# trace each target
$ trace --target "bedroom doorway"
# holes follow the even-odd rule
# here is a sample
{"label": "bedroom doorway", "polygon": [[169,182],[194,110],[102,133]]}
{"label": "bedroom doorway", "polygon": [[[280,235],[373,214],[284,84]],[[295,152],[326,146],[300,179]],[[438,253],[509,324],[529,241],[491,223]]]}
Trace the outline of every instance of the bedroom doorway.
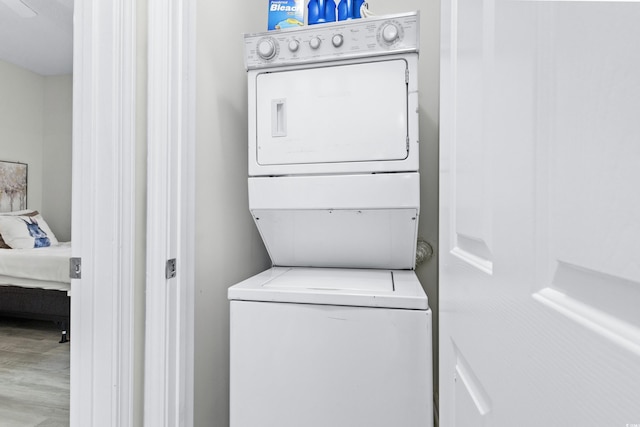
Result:
{"label": "bedroom doorway", "polygon": [[[183,417],[184,412],[172,413],[170,408],[181,409],[193,402],[187,373],[193,356],[193,328],[184,322],[179,323],[187,331],[176,352],[171,354],[160,364],[144,361],[145,331],[146,233],[146,116],[146,95],[141,88],[146,86],[146,51],[138,52],[138,44],[146,50],[147,1],[114,0],[110,2],[61,0],[18,0],[9,2],[0,0],[0,10],[7,3],[25,6],[64,4],[73,6],[72,148],[71,158],[71,223],[72,257],[80,259],[80,277],[71,281],[70,426],[123,426],[142,425],[143,411],[162,412],[169,416]],[[162,81],[162,75],[171,64],[183,64],[182,49],[196,44],[183,26],[194,14],[185,7],[170,24],[163,23],[162,17],[172,16],[182,2],[170,1],[147,11],[158,25],[149,33],[159,36],[166,33],[168,24],[175,33],[181,32],[186,37],[183,46],[171,46],[171,56],[166,62],[148,67],[156,71],[154,82]],[[167,218],[150,215],[152,226],[172,227],[167,252],[188,255],[189,238],[193,233],[182,210],[175,210],[176,217]],[[144,370],[163,379],[165,385],[171,388],[179,382],[179,393],[164,399],[159,393],[147,393],[148,402],[143,404]],[[184,203],[185,191],[193,178],[188,158],[179,173],[171,175],[176,190],[161,203]],[[187,103],[175,109],[170,105],[165,105],[171,124],[182,123],[187,142],[192,140],[190,116],[191,110]],[[148,339],[160,345],[169,345],[167,338],[170,331],[166,323],[148,331]],[[152,269],[158,259],[163,268],[167,253],[155,247],[149,265],[159,281],[164,282],[164,267],[161,274]],[[175,306],[168,312],[188,321],[189,310]],[[185,280],[193,270],[187,264],[189,257],[185,256],[179,280]],[[185,88],[173,77],[171,89],[175,95]],[[149,185],[161,189],[163,176],[155,175]],[[158,164],[169,158],[168,153],[158,152]],[[157,310],[161,304],[151,302],[146,307]],[[164,294],[171,301],[176,301],[174,294]],[[155,109],[156,118],[165,113]]]}
{"label": "bedroom doorway", "polygon": [[67,323],[69,314],[69,288],[68,263],[70,243],[56,245],[56,241],[67,242],[71,239],[71,209],[73,0],[37,1],[13,1],[1,0],[0,5],[0,19],[2,23],[0,38],[0,209],[2,216],[2,263],[4,267],[0,273],[0,338],[3,344],[0,360],[0,406],[3,422],[13,425],[34,425],[43,422],[69,422],[69,344],[59,344],[60,332],[56,323]]}

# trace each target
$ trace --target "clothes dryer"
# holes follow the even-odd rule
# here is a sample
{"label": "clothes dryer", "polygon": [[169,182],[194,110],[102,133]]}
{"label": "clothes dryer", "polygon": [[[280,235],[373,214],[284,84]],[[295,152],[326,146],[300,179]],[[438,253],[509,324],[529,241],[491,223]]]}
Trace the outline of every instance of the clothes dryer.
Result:
{"label": "clothes dryer", "polygon": [[326,24],[274,32],[245,35],[245,54],[248,82],[249,176],[267,176],[388,172],[416,172],[418,168],[418,79],[419,21],[416,13]]}
{"label": "clothes dryer", "polygon": [[411,269],[414,265],[419,213],[418,68],[419,34],[419,14],[412,13],[311,26],[299,29],[245,35],[245,52],[248,87],[248,178],[250,210],[274,265],[327,267]]}

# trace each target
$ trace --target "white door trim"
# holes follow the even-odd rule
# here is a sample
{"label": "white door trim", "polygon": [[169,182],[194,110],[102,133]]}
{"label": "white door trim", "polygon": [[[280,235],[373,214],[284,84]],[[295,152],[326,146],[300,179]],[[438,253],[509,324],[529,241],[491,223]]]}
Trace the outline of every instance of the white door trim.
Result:
{"label": "white door trim", "polygon": [[87,0],[75,2],[74,21],[73,134],[72,255],[82,258],[82,278],[72,280],[71,314],[70,425],[74,427],[116,425],[124,427],[133,425],[133,327],[135,175],[135,37],[136,1],[116,0],[106,2]]}
{"label": "white door trim", "polygon": [[[195,2],[191,0],[161,0],[148,3],[149,24],[148,41],[148,132],[147,219],[147,269],[145,355],[145,401],[144,418],[145,426],[193,426],[194,306],[194,287],[195,142]],[[165,274],[166,261],[173,258],[177,260],[176,278],[166,279]]]}

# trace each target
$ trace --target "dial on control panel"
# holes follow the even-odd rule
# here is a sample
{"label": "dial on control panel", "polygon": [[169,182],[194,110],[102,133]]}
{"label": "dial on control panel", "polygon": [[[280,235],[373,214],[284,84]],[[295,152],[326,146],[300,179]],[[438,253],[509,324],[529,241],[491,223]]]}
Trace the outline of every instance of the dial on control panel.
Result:
{"label": "dial on control panel", "polygon": [[340,47],[343,43],[344,40],[342,35],[340,34],[335,34],[332,38],[332,43],[334,46],[335,47]]}
{"label": "dial on control panel", "polygon": [[319,37],[313,37],[309,42],[311,48],[314,49],[314,50],[319,48],[321,43],[321,41]]}
{"label": "dial on control panel", "polygon": [[297,40],[293,39],[289,41],[288,46],[289,51],[294,52],[296,52],[299,48],[299,43]]}
{"label": "dial on control panel", "polygon": [[263,59],[267,60],[273,58],[276,53],[276,45],[273,39],[268,38],[259,41],[257,47],[257,52],[259,56]]}
{"label": "dial on control panel", "polygon": [[382,30],[382,36],[385,42],[389,43],[390,44],[397,40],[397,39],[399,35],[399,31],[396,25],[392,23],[385,25]]}

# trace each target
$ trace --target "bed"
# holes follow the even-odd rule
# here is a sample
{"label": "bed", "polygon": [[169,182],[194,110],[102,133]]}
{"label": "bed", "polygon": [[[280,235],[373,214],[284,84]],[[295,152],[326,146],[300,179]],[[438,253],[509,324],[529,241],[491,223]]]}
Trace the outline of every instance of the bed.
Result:
{"label": "bed", "polygon": [[60,326],[62,335],[60,342],[67,342],[70,314],[70,293],[69,262],[71,247],[70,243],[60,243],[40,213],[32,209],[27,209],[27,188],[28,164],[10,161],[0,161],[0,316],[12,316],[55,321]]}
{"label": "bed", "polygon": [[51,246],[34,248],[0,248],[0,316],[17,317],[55,321],[61,329],[61,343],[67,342],[70,322],[70,298],[69,259],[71,255],[71,242],[59,242],[55,241]]}

